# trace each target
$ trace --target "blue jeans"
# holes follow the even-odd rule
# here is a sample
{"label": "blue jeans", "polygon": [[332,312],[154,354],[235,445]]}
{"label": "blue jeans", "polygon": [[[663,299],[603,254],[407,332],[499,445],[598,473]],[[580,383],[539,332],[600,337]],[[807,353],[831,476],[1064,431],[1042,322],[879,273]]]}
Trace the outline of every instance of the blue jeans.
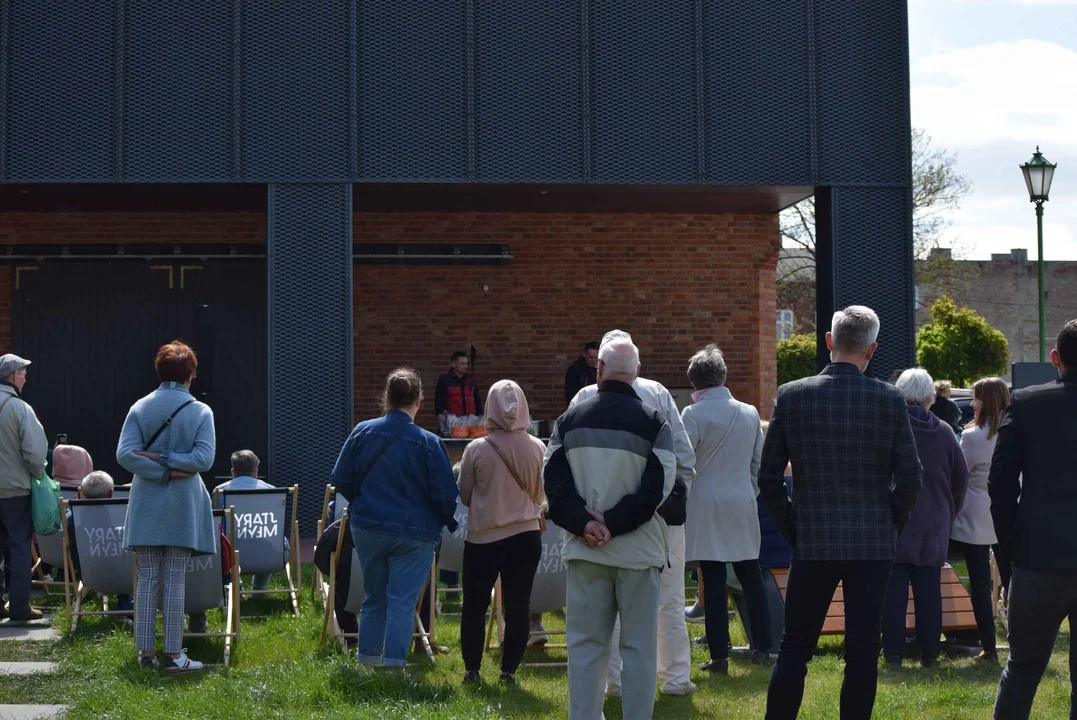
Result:
{"label": "blue jeans", "polygon": [[365,595],[360,614],[358,645],[359,661],[364,664],[403,667],[410,648],[415,627],[414,615],[421,591],[430,574],[434,552],[434,543],[417,539],[362,529],[357,524],[352,526],[353,539],[362,570]]}
{"label": "blue jeans", "polygon": [[[1025,720],[1029,717],[1038,686],[1051,658],[1061,623],[1068,616],[1072,625],[1077,621],[1077,575],[1039,572],[1017,567],[1011,577],[1009,595],[1009,657],[1001,677],[994,707],[994,719],[999,720]],[[1071,639],[1070,656],[1071,708],[1069,718],[1077,718],[1077,670],[1074,666],[1077,659]]]}

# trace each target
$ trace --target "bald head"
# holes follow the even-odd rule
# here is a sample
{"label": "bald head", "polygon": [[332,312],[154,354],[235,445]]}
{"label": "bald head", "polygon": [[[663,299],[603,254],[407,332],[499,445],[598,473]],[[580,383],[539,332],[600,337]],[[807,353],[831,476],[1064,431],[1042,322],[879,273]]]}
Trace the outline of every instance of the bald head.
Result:
{"label": "bald head", "polygon": [[638,349],[629,339],[615,338],[603,344],[600,350],[599,361],[599,374],[603,380],[614,380],[631,384],[638,376],[640,366]]}

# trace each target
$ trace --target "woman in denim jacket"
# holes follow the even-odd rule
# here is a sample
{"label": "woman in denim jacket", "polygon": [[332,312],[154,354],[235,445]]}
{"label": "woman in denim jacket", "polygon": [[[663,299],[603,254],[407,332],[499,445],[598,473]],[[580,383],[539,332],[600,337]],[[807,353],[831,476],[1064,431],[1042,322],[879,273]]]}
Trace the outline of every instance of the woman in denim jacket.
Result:
{"label": "woman in denim jacket", "polygon": [[359,423],[345,442],[333,472],[332,482],[349,502],[349,521],[363,577],[365,595],[360,614],[358,647],[359,661],[368,666],[403,668],[412,639],[415,608],[424,585],[430,574],[435,548],[445,526],[456,531],[455,513],[458,491],[445,447],[437,437],[413,424],[422,400],[421,378],[413,369],[403,368],[391,372],[386,381],[384,417]]}

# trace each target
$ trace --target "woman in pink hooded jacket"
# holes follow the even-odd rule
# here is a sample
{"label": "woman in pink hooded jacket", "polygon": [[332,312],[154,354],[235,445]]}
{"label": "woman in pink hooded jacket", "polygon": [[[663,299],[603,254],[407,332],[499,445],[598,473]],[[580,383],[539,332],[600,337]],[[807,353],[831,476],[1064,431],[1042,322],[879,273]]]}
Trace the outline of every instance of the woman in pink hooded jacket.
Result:
{"label": "woman in pink hooded jacket", "polygon": [[485,617],[494,584],[500,574],[504,602],[505,630],[501,667],[501,683],[513,683],[529,637],[530,623],[529,603],[536,570],[542,554],[541,532],[546,504],[542,481],[544,443],[526,433],[530,420],[527,401],[521,388],[514,381],[502,380],[491,386],[487,399],[485,426],[490,434],[469,444],[463,456],[459,481],[461,501],[469,510],[463,559],[463,601],[461,623],[461,644],[466,671],[464,683],[480,683],[479,671],[483,652]]}

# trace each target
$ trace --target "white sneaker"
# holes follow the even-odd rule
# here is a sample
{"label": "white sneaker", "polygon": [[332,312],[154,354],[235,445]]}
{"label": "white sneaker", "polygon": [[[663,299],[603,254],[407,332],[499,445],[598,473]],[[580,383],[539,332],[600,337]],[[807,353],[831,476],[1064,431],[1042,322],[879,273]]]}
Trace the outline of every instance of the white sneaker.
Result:
{"label": "white sneaker", "polygon": [[204,664],[200,662],[192,660],[186,656],[186,649],[183,649],[178,658],[173,658],[166,656],[163,663],[164,669],[167,674],[174,674],[198,671],[203,669]]}
{"label": "white sneaker", "polygon": [[695,684],[690,681],[683,685],[665,687],[661,689],[662,694],[672,696],[687,696],[696,692],[698,688]]}

